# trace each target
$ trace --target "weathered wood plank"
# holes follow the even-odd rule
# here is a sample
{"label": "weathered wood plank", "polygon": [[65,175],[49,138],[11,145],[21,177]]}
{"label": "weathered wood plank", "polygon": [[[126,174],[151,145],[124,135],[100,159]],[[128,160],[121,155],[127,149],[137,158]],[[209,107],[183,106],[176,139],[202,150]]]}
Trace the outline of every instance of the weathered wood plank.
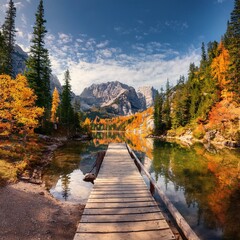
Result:
{"label": "weathered wood plank", "polygon": [[126,183],[100,183],[97,185],[95,186],[99,188],[100,187],[123,187],[121,188],[126,187],[143,187],[144,185],[140,183],[128,183],[130,184]]}
{"label": "weathered wood plank", "polygon": [[119,184],[124,185],[135,185],[135,186],[137,185],[144,184],[143,180],[133,179],[135,180],[126,180],[124,179],[120,180],[116,180],[108,179],[104,181],[95,181],[94,184],[105,185],[107,186],[111,184],[116,185],[116,184],[121,185]]}
{"label": "weathered wood plank", "polygon": [[95,223],[85,223],[81,222],[77,229],[77,232],[82,232],[82,233],[86,232],[105,233],[112,232],[110,233],[119,232],[136,232],[150,230],[158,230],[170,228],[165,220],[152,220],[154,221],[134,222],[129,222],[109,223],[99,223],[101,222]]}
{"label": "weathered wood plank", "polygon": [[82,215],[81,221],[82,223],[91,222],[96,222],[94,223],[101,222],[106,222],[104,223],[111,222],[130,222],[147,221],[160,220],[164,219],[163,215],[161,213],[157,212],[156,213],[152,213],[136,214],[132,214],[106,215],[98,215],[100,214],[94,215]]}
{"label": "weathered wood plank", "polygon": [[105,202],[101,203],[97,203],[87,202],[86,207],[89,208],[101,208],[99,209],[106,208],[122,208],[141,207],[154,206],[158,206],[156,202],[152,201],[153,202],[147,201],[149,202],[131,202],[127,203],[123,202],[119,203],[107,203]]}
{"label": "weathered wood plank", "polygon": [[116,198],[132,198],[139,197],[137,198],[147,197],[151,197],[151,194],[147,192],[134,193],[130,192],[126,193],[115,193],[115,194],[110,192],[109,194],[109,192],[105,192],[105,194],[98,194],[100,193],[96,194],[94,191],[94,193],[91,193],[90,197],[89,195],[89,199],[99,199]]}
{"label": "weathered wood plank", "polygon": [[[92,191],[95,193],[102,193],[100,192],[107,193],[118,193],[119,191],[119,194],[124,193],[134,192],[137,190],[133,188],[127,188],[129,189],[123,188],[119,188],[119,187],[117,188],[94,188]],[[136,191],[142,192],[146,191],[146,189],[142,188],[144,189],[139,189]]]}
{"label": "weathered wood plank", "polygon": [[111,176],[105,176],[105,175],[102,177],[98,175],[98,177],[95,181],[95,183],[99,182],[103,182],[111,180],[112,181],[123,181],[138,180],[142,181],[142,178],[141,177],[136,175],[137,176],[126,176],[128,177],[124,176],[123,177],[121,176],[115,176],[109,177]]}
{"label": "weathered wood plank", "polygon": [[145,231],[139,232],[119,233],[77,233],[74,238],[74,240],[127,240],[171,240],[175,239],[175,238],[170,229],[163,229],[165,230],[155,231]]}
{"label": "weathered wood plank", "polygon": [[96,191],[94,190],[103,191],[107,191],[107,189],[109,193],[110,192],[113,190],[120,190],[118,191],[129,190],[127,191],[131,190],[134,191],[143,189],[147,191],[148,190],[147,187],[141,186],[143,187],[139,186],[124,186],[120,185],[114,186],[96,186],[98,185],[94,186],[93,190]]}
{"label": "weathered wood plank", "polygon": [[143,207],[137,208],[139,207],[133,208],[108,208],[98,209],[90,208],[86,208],[85,207],[84,214],[93,215],[91,214],[97,215],[95,214],[111,215],[126,214],[130,215],[131,214],[151,213],[159,212],[160,214],[160,208],[159,210],[158,206],[149,206],[147,207]]}
{"label": "weathered wood plank", "polygon": [[90,198],[88,199],[88,203],[127,203],[136,202],[134,203],[139,202],[153,202],[153,199],[149,197],[135,197],[127,198],[123,198],[119,197],[119,198],[114,197],[116,198],[105,198],[107,199],[101,198],[102,199],[96,198]]}

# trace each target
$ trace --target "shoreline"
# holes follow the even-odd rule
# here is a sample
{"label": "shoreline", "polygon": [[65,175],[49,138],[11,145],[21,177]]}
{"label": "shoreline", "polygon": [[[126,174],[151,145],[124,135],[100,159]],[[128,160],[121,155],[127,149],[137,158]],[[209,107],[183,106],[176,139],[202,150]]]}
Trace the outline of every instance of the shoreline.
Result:
{"label": "shoreline", "polygon": [[[21,239],[28,240],[46,240],[50,239],[67,240],[72,240],[74,236],[85,205],[79,204],[64,203],[54,198],[46,189],[41,177],[41,171],[49,165],[52,160],[53,154],[56,149],[64,145],[67,139],[63,138],[53,138],[42,135],[38,137],[45,142],[45,148],[42,154],[42,159],[40,163],[33,171],[33,175],[23,174],[16,183],[9,183],[4,186],[0,187],[0,204],[1,208],[0,215],[0,236],[1,240],[17,240]],[[33,177],[34,171],[37,176],[36,178]]]}
{"label": "shoreline", "polygon": [[160,139],[164,141],[175,141],[175,142],[179,141],[185,145],[190,146],[194,144],[195,143],[202,143],[206,148],[211,145],[217,148],[218,149],[228,148],[229,149],[238,149],[240,148],[240,144],[239,144],[234,141],[229,140],[225,139],[221,141],[215,141],[204,139],[206,138],[200,139],[194,138],[194,137],[189,135],[175,136],[168,136],[164,135],[160,136],[152,135],[148,135],[146,138]]}
{"label": "shoreline", "polygon": [[45,189],[43,185],[38,185],[21,181],[20,182],[8,185],[0,188],[0,204],[1,208],[0,215],[1,219],[0,224],[0,238],[3,240],[17,240],[21,239],[30,240],[44,240],[50,239],[67,240],[73,239],[77,226],[82,214],[85,205],[77,204],[77,205],[61,202],[52,197],[52,195]]}

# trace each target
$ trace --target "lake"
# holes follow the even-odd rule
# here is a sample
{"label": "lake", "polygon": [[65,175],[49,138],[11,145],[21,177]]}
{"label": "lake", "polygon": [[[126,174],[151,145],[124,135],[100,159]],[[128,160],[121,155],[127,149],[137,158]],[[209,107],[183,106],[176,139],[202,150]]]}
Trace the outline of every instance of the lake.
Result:
{"label": "lake", "polygon": [[44,175],[46,186],[54,197],[62,201],[66,201],[72,203],[86,203],[93,185],[82,180],[85,173],[90,171],[95,160],[98,151],[106,150],[108,143],[125,141],[130,145],[159,186],[197,234],[203,239],[240,239],[240,150],[217,149],[212,146],[199,144],[195,144],[191,146],[185,146],[181,143],[171,142],[165,142],[155,139],[147,139],[140,136],[129,133],[99,133],[94,133],[94,140],[84,143],[75,141],[69,142],[64,146],[58,149],[54,154],[53,162]]}

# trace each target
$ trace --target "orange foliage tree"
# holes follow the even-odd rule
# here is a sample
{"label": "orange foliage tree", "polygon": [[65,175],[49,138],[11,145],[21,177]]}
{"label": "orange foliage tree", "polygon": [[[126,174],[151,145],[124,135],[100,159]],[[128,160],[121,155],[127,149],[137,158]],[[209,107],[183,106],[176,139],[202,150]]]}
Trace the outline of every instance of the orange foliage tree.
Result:
{"label": "orange foliage tree", "polygon": [[59,106],[60,100],[59,94],[57,88],[56,90],[56,86],[53,92],[52,99],[51,117],[51,122],[55,123],[58,122],[57,119],[57,110]]}
{"label": "orange foliage tree", "polygon": [[1,130],[1,134],[9,135],[15,133],[21,133],[25,137],[35,129],[38,125],[38,119],[43,115],[44,109],[35,106],[36,96],[33,91],[28,85],[27,78],[19,74],[14,81],[9,75],[0,75],[0,89],[1,87],[0,96],[0,112]]}
{"label": "orange foliage tree", "polygon": [[221,92],[221,96],[224,98],[227,98],[229,94],[227,87],[228,83],[229,85],[229,81],[227,78],[227,73],[230,62],[230,56],[228,51],[224,46],[222,42],[221,41],[218,47],[219,55],[214,59],[213,60],[211,65],[212,75],[218,82],[219,87]]}
{"label": "orange foliage tree", "polygon": [[228,134],[227,138],[233,138],[233,140],[235,140],[240,141],[237,139],[239,132],[240,134],[240,107],[234,102],[225,99],[216,104],[211,110],[209,114],[209,122],[207,126],[211,129],[213,128],[217,129],[221,129],[222,133]]}

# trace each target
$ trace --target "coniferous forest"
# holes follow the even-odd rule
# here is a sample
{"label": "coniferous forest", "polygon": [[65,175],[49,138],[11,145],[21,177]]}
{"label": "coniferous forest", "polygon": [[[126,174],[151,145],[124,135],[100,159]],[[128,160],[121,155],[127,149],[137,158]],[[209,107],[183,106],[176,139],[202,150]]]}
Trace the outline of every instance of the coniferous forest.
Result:
{"label": "coniferous forest", "polygon": [[222,137],[227,140],[234,141],[237,146],[240,141],[240,85],[240,20],[240,1],[236,1],[229,21],[227,24],[227,29],[220,42],[214,41],[207,44],[202,43],[201,52],[201,58],[200,65],[196,67],[195,63],[191,63],[187,74],[187,78],[180,76],[176,86],[170,87],[168,81],[164,93],[162,89],[157,95],[155,100],[154,111],[155,135],[180,136],[192,132],[194,137],[198,139],[206,138],[209,140],[214,139],[219,133],[218,141]]}

